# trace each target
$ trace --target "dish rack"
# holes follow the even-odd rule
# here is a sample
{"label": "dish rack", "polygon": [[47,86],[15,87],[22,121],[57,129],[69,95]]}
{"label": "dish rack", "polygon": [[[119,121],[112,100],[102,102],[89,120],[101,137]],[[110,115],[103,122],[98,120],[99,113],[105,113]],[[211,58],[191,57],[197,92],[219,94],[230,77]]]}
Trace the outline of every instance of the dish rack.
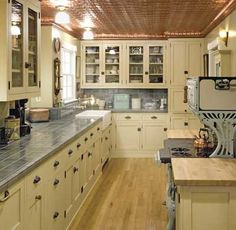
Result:
{"label": "dish rack", "polygon": [[11,136],[13,132],[13,129],[10,128],[0,127],[0,145],[4,145],[8,144],[9,140],[9,139]]}

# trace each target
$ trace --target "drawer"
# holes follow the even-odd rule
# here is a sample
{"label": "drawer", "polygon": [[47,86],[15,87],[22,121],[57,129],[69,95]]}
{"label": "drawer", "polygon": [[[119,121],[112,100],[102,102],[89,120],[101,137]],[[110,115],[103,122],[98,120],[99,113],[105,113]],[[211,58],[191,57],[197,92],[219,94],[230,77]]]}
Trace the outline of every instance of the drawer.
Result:
{"label": "drawer", "polygon": [[154,113],[150,113],[146,114],[143,114],[142,119],[143,117],[143,121],[150,121],[154,122],[152,121],[161,122],[166,122],[168,120],[168,116],[164,114]]}
{"label": "drawer", "polygon": [[137,121],[142,120],[142,116],[141,114],[129,113],[122,113],[120,114],[116,114],[116,116],[114,116],[114,120],[131,121]]}
{"label": "drawer", "polygon": [[25,180],[26,188],[26,195],[29,196],[34,196],[38,193],[41,193],[43,190],[46,184],[46,182],[48,179],[48,169],[49,165],[48,162],[45,162],[45,163],[39,166],[26,176]]}

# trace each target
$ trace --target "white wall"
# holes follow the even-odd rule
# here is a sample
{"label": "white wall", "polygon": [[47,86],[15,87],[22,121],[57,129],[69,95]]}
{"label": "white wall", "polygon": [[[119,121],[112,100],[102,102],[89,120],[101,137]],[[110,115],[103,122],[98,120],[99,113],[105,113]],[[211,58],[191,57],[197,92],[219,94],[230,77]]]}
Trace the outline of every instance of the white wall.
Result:
{"label": "white wall", "polygon": [[60,60],[60,53],[56,54],[54,50],[53,41],[54,37],[59,37],[61,42],[61,45],[68,44],[73,45],[77,47],[79,43],[78,44],[78,39],[77,39],[66,33],[54,26],[42,26],[41,31],[41,95],[40,97],[32,98],[30,103],[30,107],[53,107],[54,95],[54,73],[53,68],[54,64],[54,60],[57,56]]}
{"label": "white wall", "polygon": [[229,32],[228,48],[231,50],[231,74],[232,76],[236,76],[236,10],[235,10],[223,21],[206,36],[206,45],[209,41],[210,42],[216,38],[219,37],[219,31],[227,29]]}

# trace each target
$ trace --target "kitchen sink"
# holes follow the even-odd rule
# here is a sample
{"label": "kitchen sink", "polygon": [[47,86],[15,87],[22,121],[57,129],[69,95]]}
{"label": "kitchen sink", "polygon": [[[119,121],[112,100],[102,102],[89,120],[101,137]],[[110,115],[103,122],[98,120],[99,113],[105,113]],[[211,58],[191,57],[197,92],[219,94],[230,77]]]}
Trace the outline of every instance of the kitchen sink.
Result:
{"label": "kitchen sink", "polygon": [[88,110],[81,112],[77,114],[76,113],[76,118],[89,117],[102,117],[102,130],[105,130],[111,123],[111,111],[107,110]]}

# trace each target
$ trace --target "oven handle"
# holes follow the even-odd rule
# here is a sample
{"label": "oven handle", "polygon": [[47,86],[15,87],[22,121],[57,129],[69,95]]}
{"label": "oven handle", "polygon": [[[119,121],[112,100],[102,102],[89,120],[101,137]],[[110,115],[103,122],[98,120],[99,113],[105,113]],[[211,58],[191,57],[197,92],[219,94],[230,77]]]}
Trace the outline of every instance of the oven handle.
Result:
{"label": "oven handle", "polygon": [[161,165],[161,161],[159,151],[156,152],[158,153],[154,154],[154,156],[155,162],[160,166]]}

